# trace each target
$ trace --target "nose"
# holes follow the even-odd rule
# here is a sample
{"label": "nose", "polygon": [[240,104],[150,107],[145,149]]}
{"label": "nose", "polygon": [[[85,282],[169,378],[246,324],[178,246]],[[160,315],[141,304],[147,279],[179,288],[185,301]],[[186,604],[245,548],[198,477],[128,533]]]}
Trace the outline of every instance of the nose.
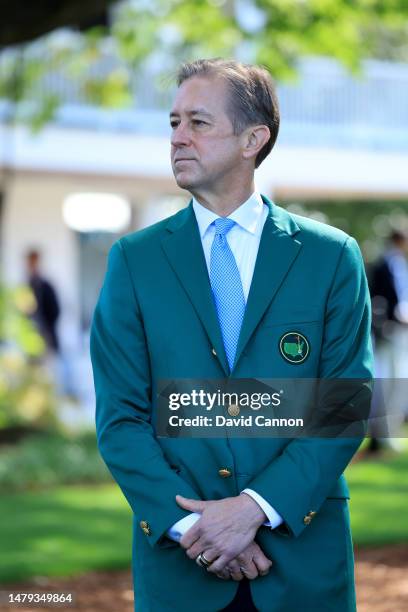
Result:
{"label": "nose", "polygon": [[177,126],[173,128],[171,138],[171,144],[175,147],[188,146],[191,142],[191,134],[189,129],[187,125],[182,122],[180,122]]}

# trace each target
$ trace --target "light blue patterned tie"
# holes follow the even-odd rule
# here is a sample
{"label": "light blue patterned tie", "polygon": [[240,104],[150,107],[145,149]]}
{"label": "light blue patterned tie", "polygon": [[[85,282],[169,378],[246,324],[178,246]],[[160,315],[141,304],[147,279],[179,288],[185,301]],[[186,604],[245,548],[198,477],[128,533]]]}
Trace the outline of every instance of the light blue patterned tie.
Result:
{"label": "light blue patterned tie", "polygon": [[245,310],[245,299],[239,271],[233,254],[228,243],[226,235],[235,224],[233,220],[226,218],[218,218],[213,223],[215,227],[215,234],[211,249],[210,268],[210,280],[218,317],[222,334],[225,350],[230,369],[232,371],[240,332]]}

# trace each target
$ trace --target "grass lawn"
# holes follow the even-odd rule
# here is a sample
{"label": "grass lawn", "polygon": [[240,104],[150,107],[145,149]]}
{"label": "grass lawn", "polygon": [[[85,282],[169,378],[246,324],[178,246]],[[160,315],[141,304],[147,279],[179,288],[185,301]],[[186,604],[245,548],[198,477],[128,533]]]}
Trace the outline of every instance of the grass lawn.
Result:
{"label": "grass lawn", "polygon": [[[130,562],[131,546],[131,513],[125,500],[115,484],[96,486],[66,486],[38,492],[3,494],[0,499],[0,583],[22,580],[32,576],[60,576],[81,573],[92,569],[128,567]],[[347,476],[351,492],[351,510],[354,540],[357,545],[377,545],[408,541],[408,449],[403,453],[384,459],[357,462],[348,468]]]}
{"label": "grass lawn", "polygon": [[0,582],[17,581],[33,576],[66,576],[100,568],[123,568],[129,566],[131,551],[131,512],[124,497],[115,485],[103,485],[99,486],[66,486],[45,491],[2,495],[0,499]]}
{"label": "grass lawn", "polygon": [[347,468],[346,475],[350,490],[350,509],[354,543],[359,546],[371,546],[404,542],[408,543],[408,447],[404,452],[379,459],[369,459],[357,462]]}

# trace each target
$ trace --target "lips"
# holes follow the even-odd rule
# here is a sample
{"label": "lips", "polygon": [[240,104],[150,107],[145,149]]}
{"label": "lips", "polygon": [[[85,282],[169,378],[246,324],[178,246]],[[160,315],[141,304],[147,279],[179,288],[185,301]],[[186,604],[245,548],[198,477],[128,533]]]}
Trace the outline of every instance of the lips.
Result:
{"label": "lips", "polygon": [[196,161],[192,158],[178,158],[180,159],[175,159],[174,162],[175,163],[189,161]]}

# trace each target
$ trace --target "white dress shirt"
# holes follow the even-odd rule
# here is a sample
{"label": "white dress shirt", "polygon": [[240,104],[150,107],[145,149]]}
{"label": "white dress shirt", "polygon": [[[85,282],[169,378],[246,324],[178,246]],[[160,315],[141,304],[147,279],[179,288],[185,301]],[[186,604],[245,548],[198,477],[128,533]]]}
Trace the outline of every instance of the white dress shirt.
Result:
{"label": "white dress shirt", "polygon": [[[259,193],[256,191],[227,218],[234,220],[235,224],[227,234],[227,241],[235,258],[240,275],[245,299],[247,301],[254,270],[257,255],[262,232],[269,210],[263,202]],[[199,230],[208,271],[210,270],[210,262],[211,248],[215,233],[215,227],[213,223],[219,216],[202,205],[193,197],[193,207]],[[264,511],[268,519],[264,525],[274,529],[283,522],[282,518],[268,502],[260,495],[251,489],[246,488],[242,492],[252,497]],[[178,542],[182,536],[200,517],[200,513],[192,513],[174,524],[167,532],[167,536]]]}

